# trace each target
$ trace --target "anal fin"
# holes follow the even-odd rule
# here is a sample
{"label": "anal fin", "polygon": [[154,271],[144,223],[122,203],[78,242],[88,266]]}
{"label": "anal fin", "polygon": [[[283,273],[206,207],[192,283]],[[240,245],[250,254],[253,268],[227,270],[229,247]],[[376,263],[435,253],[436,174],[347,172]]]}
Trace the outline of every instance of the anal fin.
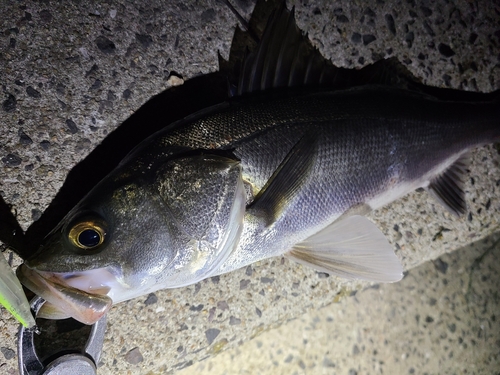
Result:
{"label": "anal fin", "polygon": [[431,180],[427,190],[437,200],[449,211],[454,215],[459,216],[465,213],[467,209],[466,200],[465,202],[464,186],[465,176],[470,159],[470,155],[467,153],[463,155],[445,171]]}
{"label": "anal fin", "polygon": [[303,242],[296,245],[285,255],[289,258],[323,272],[350,279],[360,279],[377,282],[395,282],[402,279],[403,268],[392,247],[377,226],[363,216],[355,215],[337,221],[320,231]]}

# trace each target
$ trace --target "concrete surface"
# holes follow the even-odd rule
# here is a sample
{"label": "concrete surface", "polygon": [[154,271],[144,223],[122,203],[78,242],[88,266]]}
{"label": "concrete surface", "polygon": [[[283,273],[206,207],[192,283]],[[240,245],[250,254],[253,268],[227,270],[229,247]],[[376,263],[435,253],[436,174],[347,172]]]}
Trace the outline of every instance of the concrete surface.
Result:
{"label": "concrete surface", "polygon": [[[0,193],[13,210],[24,230],[40,216],[60,188],[68,172],[122,122],[150,98],[170,86],[169,75],[174,71],[185,79],[218,70],[217,51],[227,58],[236,19],[219,1],[135,2],[113,0],[105,2],[25,2],[5,1],[0,4],[0,73],[3,97],[0,112]],[[109,315],[109,328],[100,365],[99,374],[151,374],[172,372],[244,342],[305,312],[337,301],[367,285],[330,278],[282,259],[271,259],[232,273],[177,290],[166,290],[115,306]],[[396,56],[416,75],[428,84],[481,91],[500,89],[499,57],[500,19],[498,5],[482,2],[447,2],[378,1],[370,4],[346,1],[311,1],[296,3],[298,23],[324,55],[341,67],[358,67],[385,57]],[[414,193],[370,216],[387,235],[407,270],[499,231],[500,193],[499,153],[490,145],[475,152],[471,166],[471,178],[466,185],[469,213],[462,219],[453,218],[425,193]],[[17,373],[15,350],[16,323],[2,310],[0,325],[2,374]],[[332,352],[354,347],[349,337],[338,337],[331,343]],[[416,340],[412,349],[425,353],[421,346],[430,345],[429,352],[436,353],[441,349],[439,342]],[[253,7],[252,1],[235,1],[236,6],[247,19]],[[359,359],[371,360],[358,342]],[[385,330],[371,340],[384,343]],[[428,282],[422,274],[410,273],[421,283]],[[404,309],[405,305],[391,300],[395,309]],[[460,287],[443,293],[464,293]],[[449,305],[439,303],[444,315]],[[411,338],[401,334],[401,340],[410,342]],[[302,358],[307,370],[311,362]],[[448,357],[448,365],[457,359]]]}
{"label": "concrete surface", "polygon": [[180,371],[178,375],[196,374],[201,375],[260,374],[264,375],[333,374],[498,374],[500,367],[500,321],[499,316],[500,264],[496,261],[500,255],[500,234],[492,236],[412,269],[401,283],[378,285],[364,289],[355,295],[320,309],[314,309],[276,329],[268,331],[242,345]]}

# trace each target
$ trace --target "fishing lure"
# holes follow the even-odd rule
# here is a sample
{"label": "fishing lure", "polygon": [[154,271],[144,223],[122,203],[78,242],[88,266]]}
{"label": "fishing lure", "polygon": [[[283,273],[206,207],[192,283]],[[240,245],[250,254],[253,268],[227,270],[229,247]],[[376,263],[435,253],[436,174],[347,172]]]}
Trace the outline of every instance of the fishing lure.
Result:
{"label": "fishing lure", "polygon": [[3,254],[0,258],[0,304],[4,306],[24,327],[29,328],[34,327],[36,324],[30,309],[30,305],[25,295],[22,287],[18,279],[12,270]]}

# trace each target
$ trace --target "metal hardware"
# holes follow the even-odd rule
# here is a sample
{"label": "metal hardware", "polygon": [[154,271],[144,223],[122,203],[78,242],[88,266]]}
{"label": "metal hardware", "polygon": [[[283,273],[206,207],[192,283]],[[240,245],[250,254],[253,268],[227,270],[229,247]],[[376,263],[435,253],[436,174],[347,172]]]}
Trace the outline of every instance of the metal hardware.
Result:
{"label": "metal hardware", "polygon": [[[39,357],[36,350],[34,339],[36,334],[40,334],[36,328],[26,328],[21,326],[19,333],[18,342],[19,371],[21,375],[57,375],[70,374],[93,375],[97,374],[97,364],[101,354],[106,326],[106,316],[104,316],[98,321],[92,325],[90,333],[84,348],[80,353],[69,353],[65,352],[60,355],[55,354],[55,359],[46,364]],[[30,304],[35,316],[45,301],[40,297],[36,296]]]}

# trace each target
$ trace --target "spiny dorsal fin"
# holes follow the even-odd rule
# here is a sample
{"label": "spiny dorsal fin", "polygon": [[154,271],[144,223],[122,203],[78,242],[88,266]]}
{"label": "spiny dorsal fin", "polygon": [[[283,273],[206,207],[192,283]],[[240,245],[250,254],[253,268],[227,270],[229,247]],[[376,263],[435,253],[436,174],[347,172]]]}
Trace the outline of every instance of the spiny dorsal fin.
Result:
{"label": "spiny dorsal fin", "polygon": [[312,46],[307,38],[296,25],[294,15],[294,9],[288,11],[284,1],[270,18],[259,44],[256,49],[245,56],[239,78],[238,87],[238,95],[250,92],[266,90],[270,88],[289,87],[304,85],[323,85],[331,82],[342,69],[334,66],[321,55],[319,51]]}
{"label": "spiny dorsal fin", "polygon": [[294,146],[255,198],[254,202],[248,207],[247,211],[254,211],[256,216],[264,217],[267,225],[273,223],[281,214],[288,203],[296,194],[303,185],[304,182],[309,176],[316,158],[316,144],[317,140],[315,135],[306,133]]}
{"label": "spiny dorsal fin", "polygon": [[[225,61],[219,56],[220,69],[228,75],[229,97],[274,88],[295,87],[300,86],[325,87],[336,90],[347,89],[358,86],[373,85],[382,85],[401,88],[427,95],[446,101],[484,101],[484,94],[439,88],[424,85],[395,57],[375,62],[360,69],[349,69],[335,67],[329,60],[325,59],[296,25],[294,17],[294,10],[289,11],[286,7],[284,0],[269,18],[262,36],[255,49],[250,52],[241,48],[242,40],[236,36],[241,37],[246,34],[247,42],[249,35],[254,39],[258,39],[255,33],[239,33],[235,31],[229,61]],[[498,100],[498,94],[492,93],[492,100]],[[240,65],[235,61],[242,62],[238,73],[235,67]],[[244,54],[243,60],[240,55]]]}
{"label": "spiny dorsal fin", "polygon": [[445,171],[431,180],[427,189],[431,195],[435,197],[446,209],[455,215],[459,216],[465,213],[467,209],[464,191],[464,183],[470,158],[470,155],[467,153],[463,155]]}
{"label": "spiny dorsal fin", "polygon": [[280,5],[269,18],[261,39],[256,48],[251,53],[247,50],[243,59],[236,86],[236,90],[231,89],[231,94],[236,93],[237,95],[274,88],[305,86],[318,86],[336,89],[344,89],[360,85],[379,84],[415,89],[418,80],[395,58],[380,61],[360,69],[348,69],[335,67],[329,60],[325,59],[317,49],[313,47],[306,35],[297,27],[294,16],[294,7],[290,12],[286,7],[285,0]]}
{"label": "spiny dorsal fin", "polygon": [[363,216],[353,215],[337,221],[317,233],[301,243],[297,244],[286,256],[293,260],[323,272],[350,279],[360,279],[378,282],[395,282],[402,279],[403,268],[392,247],[377,226]]}

